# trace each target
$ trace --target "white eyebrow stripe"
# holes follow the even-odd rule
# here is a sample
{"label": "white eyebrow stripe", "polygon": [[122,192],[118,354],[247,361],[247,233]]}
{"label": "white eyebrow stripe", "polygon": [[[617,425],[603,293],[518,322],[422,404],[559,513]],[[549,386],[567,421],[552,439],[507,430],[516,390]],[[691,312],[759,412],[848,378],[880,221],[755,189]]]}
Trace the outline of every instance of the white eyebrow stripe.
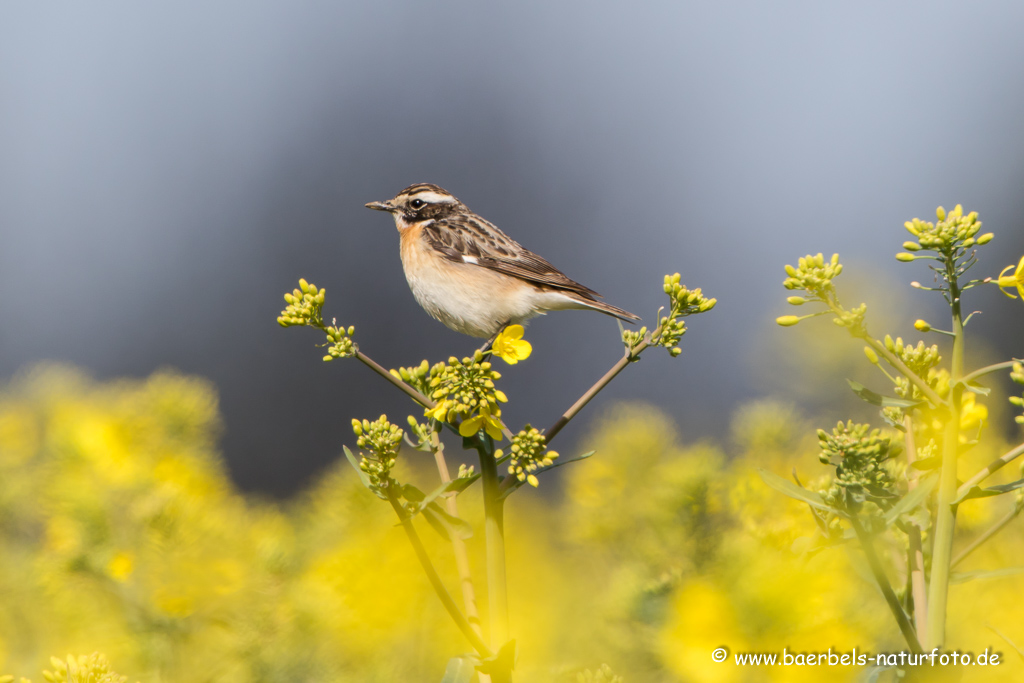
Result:
{"label": "white eyebrow stripe", "polygon": [[454,198],[449,195],[443,195],[433,191],[428,191],[426,192],[421,192],[414,194],[415,198],[422,200],[429,203],[454,203]]}

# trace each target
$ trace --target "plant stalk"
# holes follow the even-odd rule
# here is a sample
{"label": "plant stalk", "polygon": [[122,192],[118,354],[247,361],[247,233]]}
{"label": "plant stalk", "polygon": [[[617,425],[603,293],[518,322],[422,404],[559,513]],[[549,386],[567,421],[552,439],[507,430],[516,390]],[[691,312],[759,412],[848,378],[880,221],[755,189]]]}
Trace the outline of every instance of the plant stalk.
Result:
{"label": "plant stalk", "polygon": [[[921,529],[917,524],[909,523],[908,546],[908,569],[910,573],[911,587],[911,593],[913,597],[913,617],[917,635],[919,640],[927,642],[927,587],[924,569],[924,561]],[[913,429],[913,419],[908,412],[904,417],[905,437],[905,444],[908,466],[916,460],[916,447]],[[914,490],[918,484],[917,477],[908,480],[908,492]]]}
{"label": "plant stalk", "polygon": [[919,653],[923,651],[920,642],[908,617],[893,590],[881,562],[874,550],[871,538],[864,529],[855,515],[851,515],[850,522],[863,549],[871,571],[906,641],[912,652]]}
{"label": "plant stalk", "polygon": [[498,477],[493,441],[487,434],[479,433],[476,439],[476,447],[480,459],[484,500],[486,556],[487,560],[489,618],[490,624],[490,641],[495,652],[508,641],[509,632],[507,586],[503,517],[504,511],[499,489],[500,482]]}
{"label": "plant stalk", "polygon": [[434,401],[424,395],[392,374],[362,352],[357,349],[354,356],[368,367],[405,393],[418,403],[428,409],[435,407]]}
{"label": "plant stalk", "polygon": [[943,441],[943,451],[939,484],[928,605],[927,648],[941,647],[945,641],[946,614],[956,510],[953,503],[957,495],[957,462],[958,458],[963,387],[962,383],[964,362],[964,329],[962,324],[960,294],[955,275],[953,258],[948,258],[947,263],[947,279],[950,289],[950,298],[954,336],[950,372],[949,414],[946,419]]}
{"label": "plant stalk", "polygon": [[975,550],[1001,530],[1016,518],[1021,513],[1022,509],[1020,505],[1016,504],[1006,515],[967,546],[951,561],[951,569],[954,568]]}
{"label": "plant stalk", "polygon": [[[452,535],[451,540],[456,566],[459,576],[467,620],[476,632],[482,638],[481,623],[477,607],[474,587],[467,549],[464,541],[460,537]],[[438,432],[434,431],[432,435],[432,449],[440,478],[443,483],[449,483],[451,478],[444,455],[444,447],[440,440]],[[446,511],[454,517],[458,517],[458,510],[457,497],[453,494],[444,494]]]}
{"label": "plant stalk", "polygon": [[420,539],[411,519],[395,497],[389,487],[387,491],[388,499],[400,521],[414,549],[415,553],[431,584],[446,610],[455,623],[481,657],[486,658],[493,655],[490,649],[459,610],[451,596],[445,587],[431,561],[427,552]]}
{"label": "plant stalk", "polygon": [[958,497],[965,494],[973,487],[998,470],[1024,453],[1024,443],[1022,443],[999,458],[991,462],[983,469],[966,482],[960,486],[956,493]]}
{"label": "plant stalk", "polygon": [[548,445],[562,429],[602,390],[634,359],[639,356],[641,352],[649,346],[649,336],[635,348],[627,353],[617,362],[560,417],[544,434]]}

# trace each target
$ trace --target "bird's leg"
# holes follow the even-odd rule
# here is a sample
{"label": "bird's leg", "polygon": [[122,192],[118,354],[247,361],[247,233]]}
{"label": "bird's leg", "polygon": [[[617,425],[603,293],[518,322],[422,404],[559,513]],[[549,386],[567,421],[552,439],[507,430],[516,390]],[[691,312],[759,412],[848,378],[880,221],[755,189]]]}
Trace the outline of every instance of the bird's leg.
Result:
{"label": "bird's leg", "polygon": [[511,321],[506,321],[506,322],[499,327],[499,328],[487,341],[478,351],[482,353],[486,353],[490,351],[493,344],[498,335],[508,327]]}

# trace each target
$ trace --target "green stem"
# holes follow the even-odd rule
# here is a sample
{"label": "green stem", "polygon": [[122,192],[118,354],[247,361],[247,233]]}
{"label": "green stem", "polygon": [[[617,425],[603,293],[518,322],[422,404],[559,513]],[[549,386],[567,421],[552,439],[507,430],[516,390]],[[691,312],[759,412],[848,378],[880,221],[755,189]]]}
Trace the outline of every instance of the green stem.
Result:
{"label": "green stem", "polygon": [[362,352],[357,349],[354,356],[368,367],[405,393],[418,403],[428,409],[432,408],[436,405],[432,400],[401,380],[395,377],[389,372]]}
{"label": "green stem", "polygon": [[1024,453],[1024,443],[1022,443],[999,458],[992,461],[984,468],[959,487],[957,494],[958,497],[968,492],[974,486],[978,484],[992,474]]}
{"label": "green stem", "polygon": [[946,614],[956,510],[953,503],[957,495],[957,467],[963,387],[964,345],[964,333],[961,315],[960,296],[954,271],[955,264],[950,258],[947,262],[947,279],[949,286],[954,337],[950,373],[949,414],[946,419],[943,441],[943,451],[939,484],[928,604],[927,643],[928,648],[941,647],[945,640]]}
{"label": "green stem", "polygon": [[[481,624],[476,603],[475,588],[473,582],[468,554],[465,542],[456,535],[452,535],[451,540],[467,618],[474,631],[482,638]],[[444,446],[436,429],[432,434],[431,446],[440,478],[443,483],[449,483],[451,479],[444,455]],[[456,494],[450,493],[443,495],[447,512],[454,517],[459,518],[458,507]]]}
{"label": "green stem", "polygon": [[850,517],[851,524],[863,549],[871,571],[889,607],[892,612],[905,639],[912,652],[919,653],[923,651],[919,640],[909,619],[894,592],[882,565],[874,550],[871,538],[864,529],[855,515]]}
{"label": "green stem", "polygon": [[1001,530],[1021,513],[1022,509],[1020,505],[1016,505],[1009,512],[994,525],[987,530],[959,553],[951,562],[951,569],[954,568],[975,550]]}
{"label": "green stem", "polygon": [[[914,624],[919,640],[927,641],[927,585],[925,575],[921,528],[916,524],[911,522],[908,526],[908,570],[910,575],[911,591],[913,598],[913,612]],[[912,465],[916,458],[916,446],[913,428],[913,419],[908,412],[904,417],[905,439],[905,445],[908,465]],[[908,478],[908,492],[914,490],[918,484],[917,477]]]}
{"label": "green stem", "polygon": [[984,375],[1004,369],[1012,368],[1015,363],[1021,361],[1017,360],[1013,360],[991,365],[981,368],[970,373],[962,378],[962,382],[966,384]]}
{"label": "green stem", "polygon": [[884,357],[889,364],[903,375],[910,382],[916,386],[929,401],[939,409],[946,404],[930,386],[915,373],[897,356],[888,350],[883,343],[869,336],[865,336],[864,339],[880,356]]}
{"label": "green stem", "polygon": [[484,500],[485,524],[485,535],[488,583],[488,600],[490,620],[490,639],[493,649],[497,652],[509,639],[509,623],[503,514],[504,503],[499,490],[500,485],[494,453],[494,442],[487,434],[477,434],[476,447],[480,458]]}
{"label": "green stem", "polygon": [[[626,354],[570,407],[544,434],[548,445],[562,429],[602,390],[633,360],[639,356],[641,352],[650,345],[651,334],[647,338]],[[659,327],[655,332],[661,331]]]}
{"label": "green stem", "polygon": [[493,655],[490,649],[462,614],[442,582],[427,553],[414,527],[411,519],[396,498],[394,493],[389,487],[387,493],[388,499],[400,521],[414,549],[415,553],[431,584],[443,605],[459,629],[482,658],[487,658]]}

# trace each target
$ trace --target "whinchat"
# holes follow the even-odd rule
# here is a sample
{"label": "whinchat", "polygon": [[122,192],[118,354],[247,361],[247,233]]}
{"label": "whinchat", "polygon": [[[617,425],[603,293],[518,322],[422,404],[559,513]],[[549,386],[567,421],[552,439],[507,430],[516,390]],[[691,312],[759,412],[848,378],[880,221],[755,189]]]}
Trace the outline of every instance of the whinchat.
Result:
{"label": "whinchat", "polygon": [[591,309],[628,321],[641,320],[638,316],[599,300],[596,292],[572,280],[544,259],[521,246],[488,221],[477,215],[450,193],[435,184],[420,183],[409,186],[391,200],[367,203],[368,208],[391,213],[400,234],[400,253],[405,274],[415,299],[433,317],[454,331],[481,338],[493,338],[505,325],[518,324],[551,310]]}

